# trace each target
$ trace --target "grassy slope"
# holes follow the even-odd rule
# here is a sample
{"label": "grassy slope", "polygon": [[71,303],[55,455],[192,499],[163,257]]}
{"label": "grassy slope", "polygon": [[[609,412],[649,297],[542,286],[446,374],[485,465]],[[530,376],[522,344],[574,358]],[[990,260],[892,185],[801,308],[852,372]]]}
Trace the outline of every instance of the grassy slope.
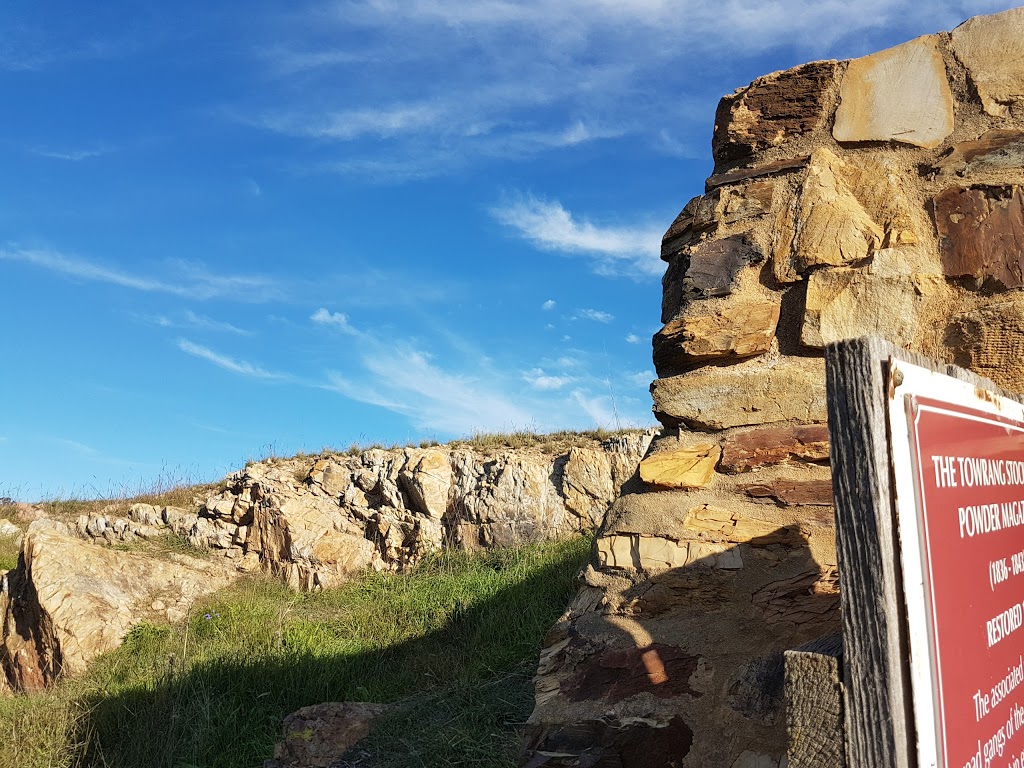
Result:
{"label": "grassy slope", "polygon": [[188,622],[176,627],[143,625],[135,629],[121,648],[101,658],[84,678],[63,684],[47,694],[0,699],[0,768],[48,766],[174,766],[258,766],[271,754],[284,715],[302,706],[323,701],[360,700],[400,704],[362,747],[374,756],[364,766],[513,766],[518,745],[516,729],[533,707],[532,677],[541,638],[569,600],[590,542],[576,539],[478,555],[442,554],[405,576],[372,574],[335,590],[301,596],[269,581],[249,580],[195,607]]}

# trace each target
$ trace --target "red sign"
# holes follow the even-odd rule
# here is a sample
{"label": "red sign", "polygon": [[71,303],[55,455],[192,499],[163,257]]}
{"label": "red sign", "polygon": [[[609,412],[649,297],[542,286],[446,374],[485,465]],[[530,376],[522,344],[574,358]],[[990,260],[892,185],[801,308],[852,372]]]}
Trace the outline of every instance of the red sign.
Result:
{"label": "red sign", "polygon": [[[921,679],[913,681],[919,740],[936,740],[920,754],[934,754],[934,764],[948,768],[1024,768],[1024,498],[1024,423],[989,410],[977,409],[916,395],[907,395],[906,406],[916,497],[916,520],[906,520],[906,507],[900,506],[900,531],[904,548],[916,540],[921,558],[904,556],[907,583],[924,587],[925,626],[910,624],[912,653],[927,651],[932,690],[922,690]],[[934,707],[934,734],[921,715],[929,693]],[[917,659],[918,670],[924,675],[922,660]]]}

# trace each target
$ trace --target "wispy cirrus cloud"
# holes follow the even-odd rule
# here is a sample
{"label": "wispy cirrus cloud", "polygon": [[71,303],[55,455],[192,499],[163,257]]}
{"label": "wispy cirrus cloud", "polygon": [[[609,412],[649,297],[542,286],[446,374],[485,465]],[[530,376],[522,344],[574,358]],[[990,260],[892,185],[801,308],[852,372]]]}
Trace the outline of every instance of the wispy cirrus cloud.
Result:
{"label": "wispy cirrus cloud", "polygon": [[67,150],[57,150],[40,147],[31,148],[29,151],[33,154],[44,157],[74,162],[78,162],[108,154],[114,150],[106,146],[89,149]]}
{"label": "wispy cirrus cloud", "polygon": [[14,248],[0,248],[0,261],[21,262],[72,278],[109,284],[138,291],[162,293],[197,300],[225,298],[246,302],[262,302],[282,298],[281,281],[263,275],[225,274],[211,271],[204,264],[182,260],[172,260],[164,265],[165,277],[148,277],[53,250]]}
{"label": "wispy cirrus cloud", "polygon": [[491,213],[496,220],[513,230],[516,234],[541,249],[565,254],[585,256],[593,260],[595,272],[612,275],[629,274],[646,277],[660,276],[665,266],[660,262],[660,242],[663,226],[636,227],[595,224],[585,219],[578,219],[557,201],[547,201],[530,196],[517,199],[492,208]]}
{"label": "wispy cirrus cloud", "polygon": [[[1011,7],[1007,0],[940,0],[925,4],[908,0],[777,0],[767,3],[733,0],[702,4],[678,0],[482,0],[319,0],[291,11],[283,28],[278,17],[266,30],[267,41],[253,46],[270,82],[264,103],[244,108],[252,125],[287,136],[323,143],[367,141],[325,153],[315,165],[321,170],[403,181],[456,171],[488,160],[529,157],[603,140],[639,136],[653,151],[676,157],[707,157],[707,138],[698,143],[688,136],[697,125],[707,137],[707,117],[718,98],[766,69],[751,62],[771,52],[775,66],[791,66],[811,58],[846,58],[878,50],[880,37],[894,44],[917,35],[947,29],[970,15]],[[707,60],[728,61],[728,66],[707,67]]]}
{"label": "wispy cirrus cloud", "polygon": [[229,333],[242,336],[250,336],[253,332],[224,321],[220,321],[201,314],[196,313],[191,310],[187,310],[178,317],[169,317],[165,315],[149,316],[140,316],[140,320],[165,328],[175,328],[179,329],[190,328]]}
{"label": "wispy cirrus cloud", "polygon": [[244,376],[258,379],[275,380],[287,380],[293,378],[286,374],[273,372],[243,360],[239,360],[216,352],[205,346],[197,344],[186,339],[179,339],[176,346],[183,352],[197,358],[205,360],[222,369]]}

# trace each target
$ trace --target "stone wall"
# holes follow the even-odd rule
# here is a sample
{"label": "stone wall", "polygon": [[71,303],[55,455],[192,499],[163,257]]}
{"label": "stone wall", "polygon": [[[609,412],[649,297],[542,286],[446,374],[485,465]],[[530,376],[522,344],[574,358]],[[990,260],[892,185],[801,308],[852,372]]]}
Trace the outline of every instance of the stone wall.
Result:
{"label": "stone wall", "polygon": [[574,603],[545,639],[524,760],[530,766],[778,768],[786,764],[781,652],[839,628],[839,604],[824,389],[823,345],[839,339],[874,333],[927,355],[969,367],[1014,390],[1024,386],[1024,8],[970,20],[950,33],[925,36],[859,60],[816,62],[762,77],[720,101],[711,145],[716,165],[702,195],[689,201],[664,237],[663,326],[654,339],[654,412],[665,428],[640,466],[645,487],[620,499],[609,511]]}

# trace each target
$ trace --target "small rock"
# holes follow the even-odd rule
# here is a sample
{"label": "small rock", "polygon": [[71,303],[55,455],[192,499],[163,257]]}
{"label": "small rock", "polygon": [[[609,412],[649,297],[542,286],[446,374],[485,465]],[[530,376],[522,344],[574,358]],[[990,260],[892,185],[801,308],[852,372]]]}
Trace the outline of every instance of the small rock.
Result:
{"label": "small rock", "polygon": [[283,739],[276,747],[273,759],[265,761],[264,768],[326,768],[338,760],[353,746],[371,732],[374,724],[388,709],[387,705],[357,702],[329,702],[301,708],[287,716],[283,723]]}

